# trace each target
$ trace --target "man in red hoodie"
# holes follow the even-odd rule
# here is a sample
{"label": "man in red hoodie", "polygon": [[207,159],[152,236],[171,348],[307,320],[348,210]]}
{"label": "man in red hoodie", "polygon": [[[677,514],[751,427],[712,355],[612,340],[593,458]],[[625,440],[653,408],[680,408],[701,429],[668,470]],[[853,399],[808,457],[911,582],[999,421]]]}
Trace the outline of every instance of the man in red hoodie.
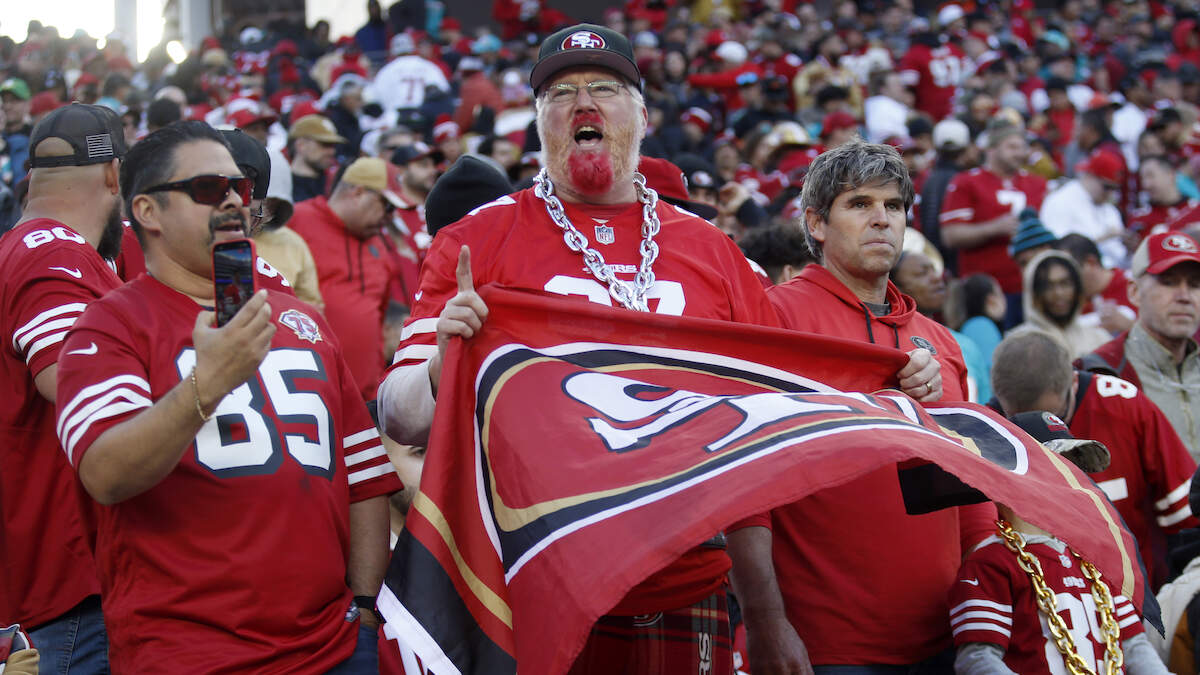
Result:
{"label": "man in red hoodie", "polygon": [[[728,535],[735,590],[743,608],[751,665],[754,673],[833,673],[846,666],[859,666],[853,673],[895,672],[895,666],[930,665],[953,660],[946,599],[964,551],[990,534],[995,513],[990,505],[959,507],[920,516],[907,516],[894,467],[888,467],[742,522]],[[966,370],[959,347],[947,329],[918,313],[913,299],[901,293],[887,278],[897,260],[914,191],[901,156],[890,146],[854,140],[818,156],[809,169],[803,190],[805,234],[819,264],[809,265],[796,277],[767,291],[783,327],[860,340],[917,353],[899,375],[902,388],[921,400],[950,399],[966,399]],[[942,365],[938,381],[912,390],[905,384],[911,367],[931,354]]]}
{"label": "man in red hoodie", "polygon": [[388,186],[388,173],[385,161],[377,158],[361,158],[350,164],[328,198],[319,196],[296,205],[289,226],[304,238],[312,252],[317,267],[320,292],[326,303],[325,316],[341,343],[346,360],[365,400],[373,400],[376,386],[384,370],[381,341],[383,320],[389,297],[389,285],[393,272],[384,241],[379,237],[386,220],[403,201]]}

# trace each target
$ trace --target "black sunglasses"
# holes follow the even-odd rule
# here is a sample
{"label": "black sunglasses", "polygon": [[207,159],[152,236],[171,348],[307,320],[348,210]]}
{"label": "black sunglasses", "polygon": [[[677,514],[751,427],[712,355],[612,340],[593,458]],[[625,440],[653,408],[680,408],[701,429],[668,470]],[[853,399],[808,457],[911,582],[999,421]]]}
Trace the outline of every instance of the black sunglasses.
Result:
{"label": "black sunglasses", "polygon": [[211,205],[215,206],[221,204],[226,198],[231,189],[238,194],[244,205],[249,205],[253,187],[253,179],[246,177],[234,177],[218,175],[201,175],[184,180],[161,184],[142,190],[146,194],[164,191],[186,191],[193,201],[199,204]]}

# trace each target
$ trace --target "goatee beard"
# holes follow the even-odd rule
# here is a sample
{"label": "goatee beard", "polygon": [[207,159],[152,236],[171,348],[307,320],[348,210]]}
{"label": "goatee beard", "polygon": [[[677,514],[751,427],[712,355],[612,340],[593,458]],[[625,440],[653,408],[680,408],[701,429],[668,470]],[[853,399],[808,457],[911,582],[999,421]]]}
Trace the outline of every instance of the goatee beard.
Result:
{"label": "goatee beard", "polygon": [[614,175],[612,163],[610,156],[607,152],[573,152],[568,156],[567,164],[571,184],[581,193],[591,196],[601,195],[611,190],[614,180]]}
{"label": "goatee beard", "polygon": [[120,204],[118,202],[111,210],[106,221],[102,235],[97,245],[97,251],[101,257],[107,260],[115,260],[121,252],[122,242],[124,231],[124,226],[121,216]]}

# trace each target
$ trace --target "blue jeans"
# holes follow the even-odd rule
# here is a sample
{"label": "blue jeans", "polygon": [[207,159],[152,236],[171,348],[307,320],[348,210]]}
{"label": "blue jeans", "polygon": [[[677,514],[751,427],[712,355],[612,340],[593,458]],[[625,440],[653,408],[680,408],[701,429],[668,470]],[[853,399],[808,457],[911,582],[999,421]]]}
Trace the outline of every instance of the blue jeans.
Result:
{"label": "blue jeans", "polygon": [[953,666],[955,651],[952,647],[922,662],[909,665],[821,665],[812,667],[815,675],[953,675],[954,671]]}
{"label": "blue jeans", "polygon": [[105,674],[109,672],[107,637],[102,614],[99,596],[90,596],[74,608],[51,622],[42,625],[28,633],[39,653],[40,672],[45,674],[66,675],[82,675]]}
{"label": "blue jeans", "polygon": [[326,675],[378,675],[379,671],[378,646],[378,634],[377,629],[369,628],[360,622],[355,649],[349,658],[329,671]]}

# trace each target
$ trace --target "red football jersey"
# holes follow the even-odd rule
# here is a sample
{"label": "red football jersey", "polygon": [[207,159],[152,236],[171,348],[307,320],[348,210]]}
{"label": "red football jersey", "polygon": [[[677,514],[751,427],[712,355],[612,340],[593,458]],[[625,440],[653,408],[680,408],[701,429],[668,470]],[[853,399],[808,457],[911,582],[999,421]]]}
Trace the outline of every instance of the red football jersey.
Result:
{"label": "red football jersey", "polygon": [[1182,231],[1194,225],[1200,225],[1200,204],[1193,200],[1189,202],[1189,208],[1183,210],[1165,224],[1166,231]]}
{"label": "red football jersey", "polygon": [[1075,437],[1099,440],[1107,446],[1111,455],[1110,468],[1091,476],[1110,499],[1139,543],[1140,553],[1150,578],[1151,587],[1156,590],[1165,582],[1168,572],[1166,556],[1166,535],[1200,525],[1189,509],[1188,493],[1196,464],[1168,420],[1154,403],[1129,382],[1103,374],[1081,375],[1078,404],[1070,423],[1070,430]]}
{"label": "red football jersey", "polygon": [[906,85],[915,87],[915,107],[937,121],[950,117],[953,112],[953,102],[965,71],[965,54],[957,45],[949,44],[934,48],[920,44],[913,44],[902,58],[897,69]]}
{"label": "red football jersey", "polygon": [[[1011,178],[1003,178],[983,168],[977,168],[956,175],[949,184],[943,202],[940,217],[941,227],[985,222],[1007,214],[1017,215],[1026,207],[1040,209],[1046,190],[1046,180],[1022,170]],[[962,276],[978,273],[988,274],[996,278],[1005,293],[1019,293],[1022,286],[1020,270],[1008,254],[1009,236],[994,237],[978,247],[959,249],[959,271]]]}
{"label": "red football jersey", "polygon": [[[422,268],[420,290],[391,368],[416,367],[436,354],[436,320],[446,302],[458,292],[455,271],[461,245],[470,247],[473,280],[477,287],[490,283],[569,296],[606,305],[614,305],[607,288],[587,271],[581,255],[568,249],[558,226],[549,217],[544,202],[528,189],[478,207],[459,222],[438,232]],[[662,228],[655,240],[661,250],[653,268],[657,280],[646,294],[651,312],[776,325],[775,314],[758,279],[735,244],[709,222],[660,200],[656,209]],[[634,589],[612,613],[639,614],[684,606],[716,591],[731,563],[722,550],[696,549]],[[640,263],[642,205],[638,203],[601,207],[564,203],[568,218],[602,255],[620,280],[632,281]]]}
{"label": "red football jersey", "polygon": [[[319,314],[293,297],[271,291],[268,298],[277,324],[270,351],[255,375],[224,398],[173,471],[153,488],[112,506],[100,508],[96,551],[114,672],[139,672],[153,664],[179,672],[323,673],[351,655],[358,622],[346,620],[352,593],[346,582],[350,503],[393,492],[400,486],[332,332]],[[198,304],[145,274],[91,305],[68,336],[60,362],[58,432],[68,459],[76,468],[98,435],[144,411],[187,377],[196,359],[191,337]]]}
{"label": "red football jersey", "polygon": [[[1046,620],[1039,612],[1029,577],[1018,565],[1018,557],[997,537],[992,537],[968,556],[950,593],[950,621],[957,645],[976,642],[995,644],[1005,650],[1004,662],[1012,671],[1026,675],[1067,675],[1064,659],[1054,643]],[[1100,620],[1091,591],[1090,582],[1084,578],[1079,561],[1057,539],[1046,543],[1027,543],[1025,548],[1039,560],[1046,583],[1055,592],[1058,610],[1074,640],[1080,655],[1094,672],[1102,672],[1097,667],[1105,652],[1105,643],[1100,630]],[[1115,613],[1123,641],[1143,632],[1141,620],[1129,600],[1113,591]]]}
{"label": "red football jersey", "polygon": [[87,513],[91,506],[60,450],[54,431],[54,404],[40,395],[33,377],[57,362],[64,337],[88,304],[120,285],[120,281],[92,246],[68,225],[49,219],[33,219],[19,225],[0,239],[0,258],[6,262],[0,280],[0,324],[4,337],[0,365],[3,390],[7,392],[0,410],[0,507],[4,523],[0,533],[0,622],[20,622],[31,628],[62,615],[88,596],[100,592],[89,541],[95,530]]}
{"label": "red football jersey", "polygon": [[1186,212],[1200,208],[1200,200],[1190,199],[1183,199],[1177,203],[1169,205],[1148,205],[1131,210],[1126,221],[1126,228],[1138,234],[1141,239],[1155,232],[1155,228],[1164,227]]}

